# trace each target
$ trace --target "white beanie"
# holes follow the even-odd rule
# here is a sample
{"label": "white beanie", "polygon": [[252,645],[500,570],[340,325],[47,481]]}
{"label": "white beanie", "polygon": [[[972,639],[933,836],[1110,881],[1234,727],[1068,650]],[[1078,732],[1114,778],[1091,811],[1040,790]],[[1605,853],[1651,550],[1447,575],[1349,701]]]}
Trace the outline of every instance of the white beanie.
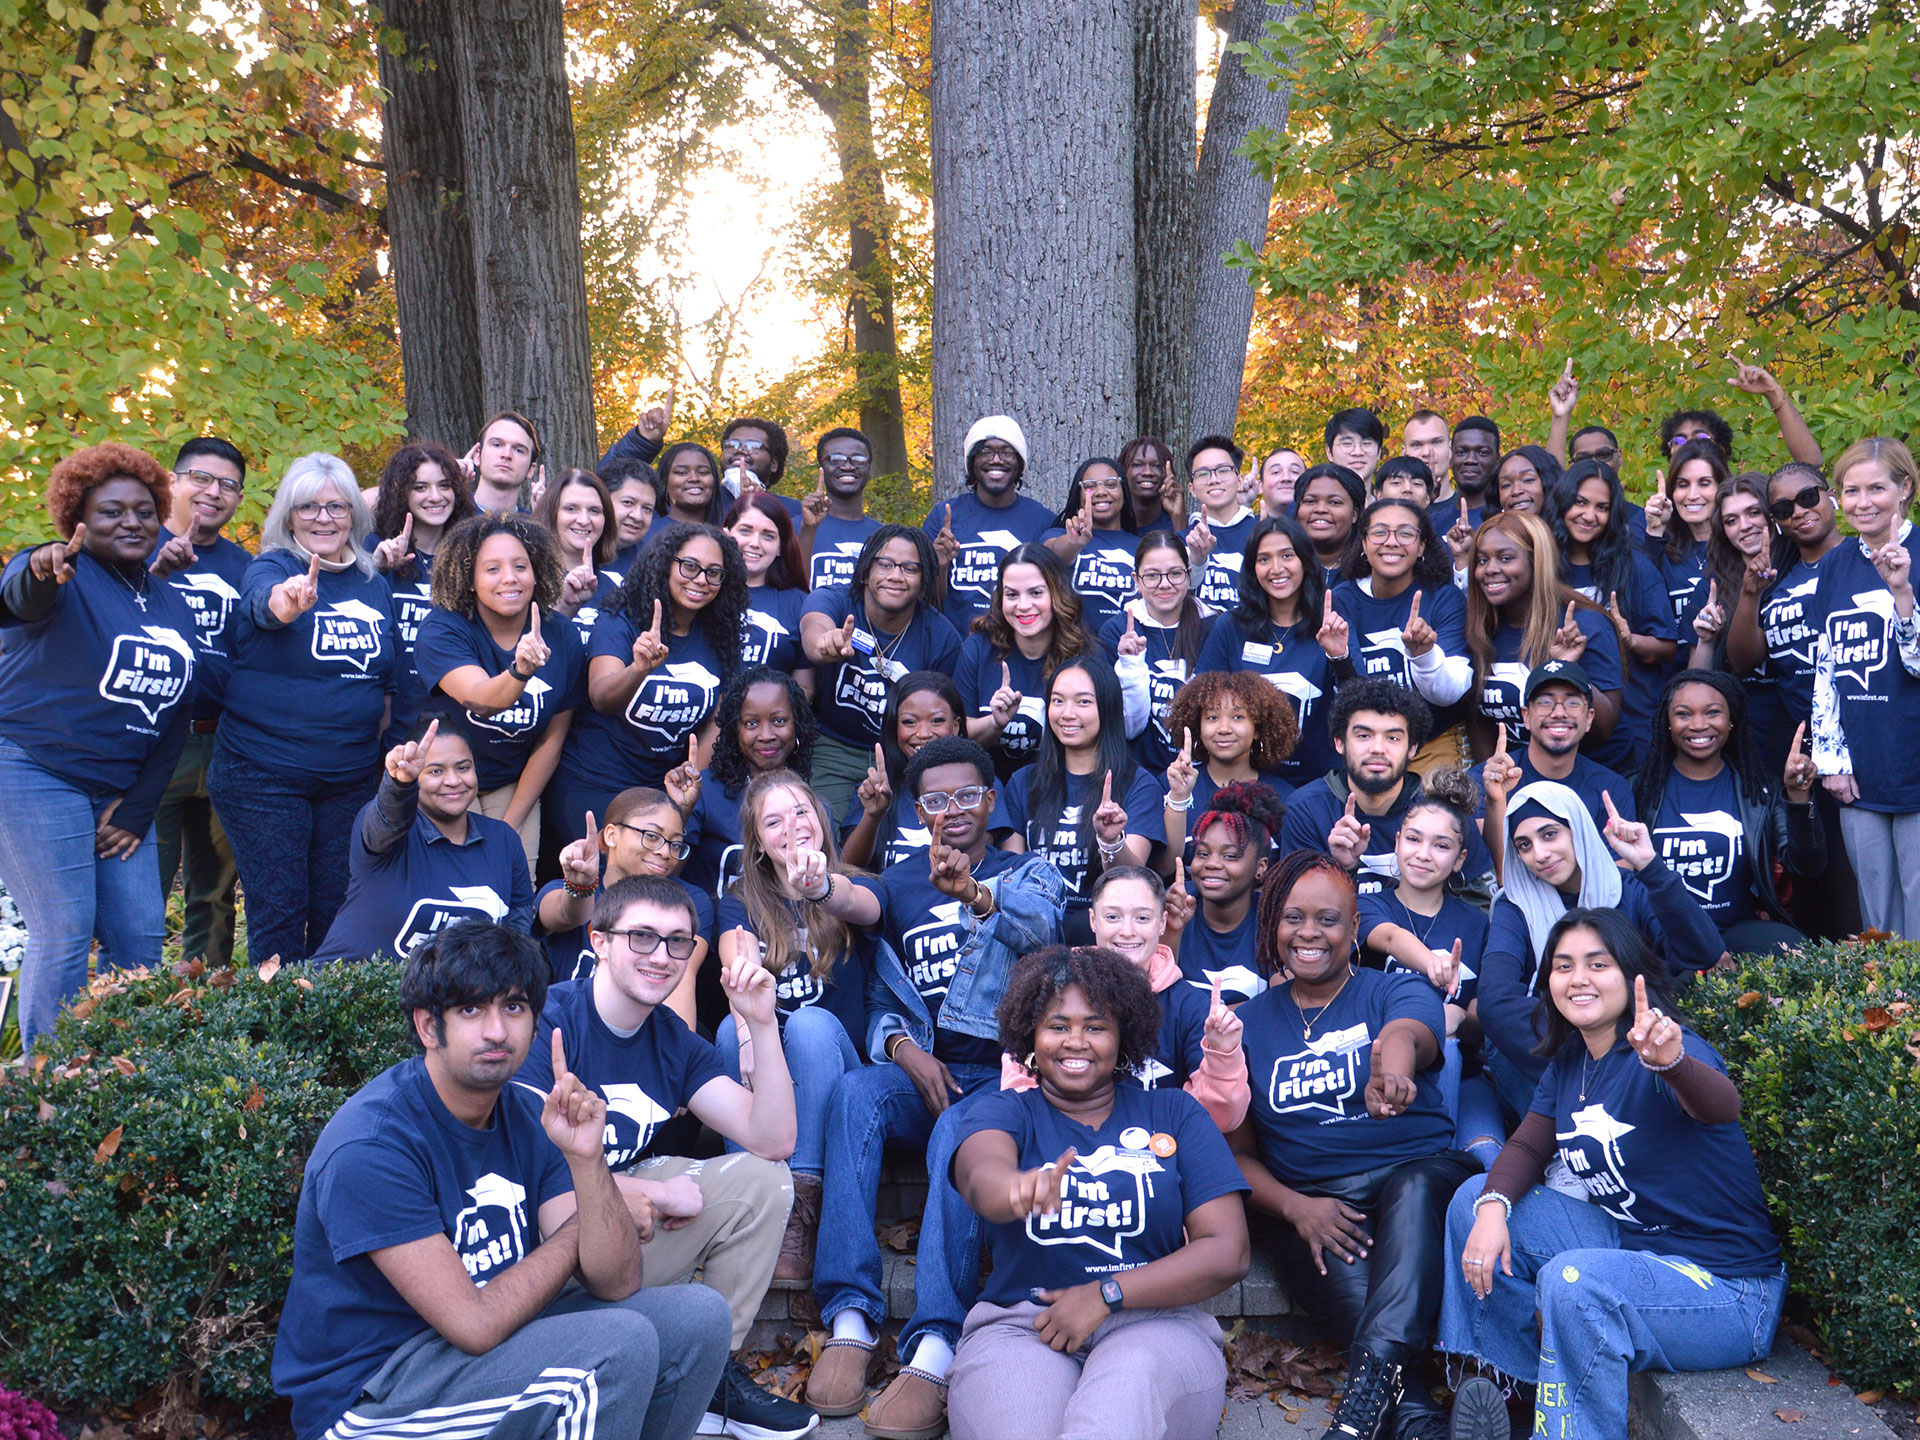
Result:
{"label": "white beanie", "polygon": [[963,445],[963,458],[971,454],[977,444],[989,439],[1000,439],[1010,444],[1018,454],[1024,467],[1029,458],[1027,442],[1020,425],[1011,417],[1004,415],[990,415],[977,420],[967,433]]}

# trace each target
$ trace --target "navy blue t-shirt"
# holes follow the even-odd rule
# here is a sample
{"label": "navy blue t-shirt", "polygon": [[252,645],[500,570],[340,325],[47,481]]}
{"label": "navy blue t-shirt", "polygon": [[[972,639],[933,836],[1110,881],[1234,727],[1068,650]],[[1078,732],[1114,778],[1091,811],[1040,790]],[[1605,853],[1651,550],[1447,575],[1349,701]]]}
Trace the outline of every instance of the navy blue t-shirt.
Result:
{"label": "navy blue t-shirt", "polygon": [[388,728],[389,736],[403,736],[412,728],[430,691],[418,674],[415,656],[419,629],[432,608],[431,581],[432,553],[415,552],[414,580],[400,580],[389,576],[396,656],[394,701]]}
{"label": "navy blue t-shirt", "polygon": [[1178,981],[1157,994],[1163,1015],[1155,1055],[1135,1069],[1115,1075],[1118,1082],[1136,1084],[1145,1089],[1180,1089],[1200,1070],[1206,1056],[1203,1045],[1205,1026],[1211,1007],[1211,991],[1201,992]]}
{"label": "navy blue t-shirt", "polygon": [[1693,621],[1706,604],[1708,589],[1706,571],[1706,541],[1691,541],[1678,560],[1671,558],[1664,539],[1648,539],[1645,543],[1659,570],[1683,647],[1690,647],[1694,639]]}
{"label": "navy blue t-shirt", "polygon": [[[1554,781],[1575,791],[1593,817],[1596,828],[1603,829],[1608,822],[1605,798],[1610,798],[1617,812],[1627,820],[1638,820],[1632,782],[1583,754],[1575,754],[1572,771],[1565,778]],[[1509,749],[1509,754],[1519,766],[1522,778],[1515,789],[1545,778],[1532,764],[1529,746]],[[1481,800],[1476,809],[1475,819],[1484,819],[1484,763],[1473,766],[1471,772],[1480,789]]]}
{"label": "navy blue t-shirt", "polygon": [[[591,600],[577,607],[571,618],[571,624],[583,654],[590,645],[594,629],[602,613],[609,611],[613,608],[619,590],[625,579],[625,571],[642,546],[637,546],[623,558],[617,554],[613,564],[597,572],[597,584],[595,593]],[[547,633],[543,622],[543,637]]]}
{"label": "navy blue t-shirt", "polygon": [[[590,703],[580,706],[570,728],[561,763],[566,770],[617,791],[634,786],[660,786],[667,772],[686,760],[688,739],[711,718],[729,670],[698,623],[684,636],[662,627],[668,657],[642,680],[621,715],[603,715]],[[633,645],[640,631],[624,613],[609,611],[601,613],[587,657],[588,674],[595,659],[605,656],[631,664]]]}
{"label": "navy blue t-shirt", "polygon": [[[1520,627],[1502,622],[1494,637],[1495,658],[1480,685],[1474,709],[1485,718],[1507,726],[1509,753],[1516,753],[1528,743],[1521,695],[1531,668],[1520,659],[1524,633]],[[1595,691],[1620,691],[1623,687],[1618,638],[1610,619],[1601,611],[1577,606],[1575,611],[1576,623],[1587,639],[1586,649],[1578,661]],[[1590,753],[1598,748],[1590,735],[1582,748]],[[1604,755],[1595,757],[1605,763]]]}
{"label": "navy blue t-shirt", "polygon": [[[540,887],[535,897],[532,931],[547,953],[553,983],[588,980],[597,966],[597,958],[590,944],[587,924],[556,931],[547,930],[538,920],[539,908],[547,896],[563,887],[563,881],[554,880]],[[695,934],[712,946],[714,934],[714,901],[708,894],[676,876],[675,880],[685,889],[696,911]]]}
{"label": "navy blue t-shirt", "polygon": [[1705,913],[1723,932],[1735,923],[1753,918],[1755,902],[1751,862],[1746,852],[1737,785],[1732,769],[1724,766],[1717,775],[1705,781],[1687,778],[1676,769],[1670,771],[1658,815],[1651,817],[1651,838],[1658,854],[1685,885]]}
{"label": "navy blue t-shirt", "polygon": [[[1437,647],[1451,658],[1468,657],[1464,596],[1454,585],[1424,586],[1410,585],[1395,597],[1382,599],[1371,593],[1371,580],[1343,581],[1330,591],[1332,605],[1350,627],[1350,650],[1358,677],[1390,680],[1416,690],[1410,658],[1401,637],[1417,593],[1420,597],[1421,619],[1435,630]],[[1441,734],[1465,718],[1465,696],[1448,706],[1433,706],[1432,734]]]}
{"label": "navy blue t-shirt", "polygon": [[[1394,805],[1385,815],[1372,816],[1356,809],[1356,817],[1368,826],[1368,839],[1356,879],[1356,892],[1362,896],[1398,883],[1398,863],[1395,854],[1399,829],[1420,790],[1418,778],[1409,771]],[[1297,788],[1288,799],[1280,840],[1281,850],[1306,849],[1326,851],[1330,831],[1345,812],[1346,792],[1337,793],[1325,776]],[[1463,878],[1470,882],[1491,874],[1492,860],[1477,827],[1468,827]]]}
{"label": "navy blue t-shirt", "polygon": [[[484,715],[465,710],[481,790],[489,791],[515,783],[554,716],[585,705],[584,656],[572,625],[543,619],[541,634],[550,651],[547,662],[524,685],[519,704]],[[442,680],[455,669],[472,665],[495,677],[514,664],[514,651],[497,645],[482,620],[434,607],[422,623],[414,651],[417,674],[430,694],[438,690]]]}
{"label": "navy blue t-shirt", "polygon": [[948,515],[960,549],[948,570],[944,612],[957,634],[967,634],[973,619],[989,609],[1004,557],[1022,543],[1039,540],[1053,525],[1054,513],[1028,496],[1016,495],[1011,505],[1001,508],[984,505],[972,490],[933,505],[922,526],[929,538],[939,535]]}
{"label": "navy blue t-shirt", "polygon": [[510,1084],[500,1091],[490,1125],[475,1129],[453,1116],[436,1093],[422,1056],[389,1067],[357,1093],[330,1119],[304,1168],[293,1245],[293,1277],[277,1329],[272,1371],[274,1389],[292,1399],[294,1432],[304,1440],[318,1440],[344,1415],[395,1351],[431,1328],[369,1259],[370,1253],[436,1235],[448,1238],[478,1289],[533,1251],[541,1241],[537,1216],[544,1203],[573,1191],[566,1159],[546,1136],[540,1118],[544,1096]]}
{"label": "navy blue t-shirt", "polygon": [[[1012,832],[1023,836],[1027,852],[1047,858],[1067,883],[1066,909],[1083,911],[1091,907],[1086,883],[1090,866],[1097,852],[1091,817],[1100,804],[1107,773],[1067,776],[1065,805],[1055,825],[1045,828],[1030,810],[1030,790],[1036,767],[1026,766],[998,788],[990,827],[995,833]],[[1164,810],[1165,794],[1156,778],[1143,767],[1136,767],[1134,778],[1123,795],[1116,785],[1114,798],[1127,814],[1126,833],[1145,837],[1157,844],[1165,841]]]}
{"label": "navy blue t-shirt", "polygon": [[[1441,958],[1449,957],[1455,940],[1462,942],[1459,992],[1449,1002],[1465,1008],[1475,999],[1479,969],[1488,931],[1487,915],[1454,894],[1443,896],[1439,911],[1431,916],[1413,913],[1399,897],[1395,888],[1383,888],[1362,896],[1359,902],[1359,936],[1364,943],[1378,925],[1393,925],[1408,931]],[[1384,951],[1364,948],[1369,963],[1389,972],[1409,971],[1401,962]],[[1427,979],[1423,971],[1418,978]]]}
{"label": "navy blue t-shirt", "polygon": [[[239,600],[245,573],[254,556],[238,544],[220,535],[211,546],[195,546],[196,558],[194,565],[169,577],[168,583],[180,593],[192,614],[196,667],[192,719],[206,722],[218,717],[233,662],[227,633],[230,619]],[[174,536],[164,524],[149,563]]]}
{"label": "navy blue t-shirt", "polygon": [[796,588],[783,590],[760,587],[749,589],[749,608],[745,617],[745,636],[741,662],[743,667],[768,666],[789,674],[808,665],[800,647],[800,617],[808,599],[808,592]]}
{"label": "navy blue t-shirt", "polygon": [[1415,1074],[1416,1098],[1399,1116],[1376,1120],[1367,1111],[1363,1094],[1370,1076],[1372,1045],[1391,1021],[1415,1019],[1432,1031],[1437,1049],[1443,1045],[1446,1031],[1442,998],[1424,977],[1359,968],[1314,1019],[1310,1039],[1289,984],[1277,984],[1239,1009],[1252,1089],[1251,1109],[1261,1160],[1280,1182],[1298,1189],[1449,1149],[1455,1128],[1438,1088],[1439,1061]]}
{"label": "navy blue t-shirt", "polygon": [[272,549],[249,564],[230,634],[234,657],[219,742],[259,767],[282,775],[332,782],[361,778],[379,762],[382,718],[396,683],[397,654],[390,590],[384,575],[364,575],[356,568],[318,572],[318,603],[285,626],[273,618],[268,607],[271,589],[286,579],[307,573],[309,565],[289,549]]}
{"label": "navy blue t-shirt", "polygon": [[[1577,1039],[1545,1070],[1530,1109],[1554,1119],[1560,1159],[1586,1189],[1589,1202],[1605,1210],[1619,1225],[1624,1249],[1687,1259],[1717,1276],[1772,1276],[1783,1263],[1750,1147],[1738,1122],[1705,1125],[1687,1116],[1670,1087],[1622,1039],[1595,1069],[1585,1044]],[[1712,1046],[1683,1026],[1683,1053],[1725,1074],[1726,1064]]]}
{"label": "navy blue t-shirt", "polygon": [[952,675],[965,706],[965,717],[976,718],[990,715],[992,697],[1001,685],[1001,667],[1005,665],[1014,689],[1021,693],[1019,708],[1002,731],[994,748],[997,768],[1002,781],[1037,757],[1045,726],[1045,679],[1042,660],[1026,657],[1017,647],[1011,651],[998,651],[986,635],[975,633],[964,638]]}
{"label": "navy blue t-shirt", "polygon": [[[869,860],[868,868],[878,871],[894,865],[915,852],[927,849],[931,843],[930,829],[919,814],[914,796],[897,792],[889,809],[881,818],[874,851]],[[864,815],[864,807],[855,793],[840,824],[840,840],[843,846]]]}
{"label": "navy blue t-shirt", "polygon": [[[1460,493],[1456,493],[1432,505],[1428,511],[1429,518],[1436,532],[1443,540],[1460,516],[1464,496]],[[1483,503],[1469,508],[1466,513],[1469,529],[1477,529],[1487,512]]]}
{"label": "navy blue t-shirt", "polygon": [[717,903],[740,876],[742,861],[740,807],[744,786],[738,791],[726,791],[710,768],[702,772],[702,785],[693,811],[686,821],[686,839],[693,848],[683,868],[682,877]]}
{"label": "navy blue t-shirt", "polygon": [[[1097,635],[1109,619],[1119,614],[1123,606],[1138,593],[1135,581],[1135,556],[1139,538],[1127,531],[1094,529],[1075,560],[1070,584],[1082,602],[1081,623],[1088,633]],[[1064,529],[1054,526],[1041,537],[1043,541],[1066,535]]]}
{"label": "navy blue t-shirt", "polygon": [[526,934],[532,922],[533,894],[523,844],[514,829],[473,809],[467,815],[468,839],[456,846],[426,815],[416,812],[405,840],[379,856],[366,848],[361,827],[369,811],[380,803],[376,797],[357,817],[348,856],[349,876],[345,900],[312,960],[317,963],[346,959],[405,959],[416,945],[457,920],[478,920],[499,923]]}
{"label": "navy blue t-shirt", "polygon": [[850,590],[835,588],[812,593],[802,613],[825,615],[837,629],[852,615],[855,619],[854,641],[863,650],[854,659],[816,669],[814,708],[822,732],[842,742],[869,750],[881,737],[881,722],[892,685],[909,673],[926,668],[952,674],[962,642],[951,624],[938,612],[925,605],[917,606],[906,630],[893,638],[875,630],[867,616],[863,602],[855,605]]}
{"label": "navy blue t-shirt", "polygon": [[[857,1049],[864,1051],[866,1030],[865,990],[871,966],[871,937],[849,926],[850,944],[824,979],[814,975],[811,959],[805,948],[807,936],[798,905],[788,901],[784,933],[790,938],[792,960],[775,976],[776,1016],[782,1028],[791,1014],[811,1005],[835,1016]],[[733,890],[719,900],[715,929],[717,937],[739,927],[755,934],[765,946],[769,938],[750,923],[746,906]]]}
{"label": "navy blue t-shirt", "polygon": [[1287,700],[1294,711],[1300,732],[1297,744],[1278,772],[1291,784],[1298,785],[1339,765],[1328,731],[1328,714],[1332,706],[1333,679],[1330,661],[1315,637],[1300,638],[1294,625],[1283,629],[1268,622],[1258,639],[1251,638],[1233,616],[1224,616],[1214,626],[1196,664],[1196,673],[1248,671],[1265,676]]}
{"label": "navy blue t-shirt", "polygon": [[809,569],[809,591],[817,591],[830,587],[846,587],[851,585],[859,556],[867,540],[880,526],[880,521],[864,514],[858,521],[845,521],[828,513],[815,530]]}
{"label": "navy blue t-shirt", "polygon": [[[1197,672],[1173,653],[1178,628],[1161,626],[1145,614],[1144,604],[1133,608],[1135,632],[1147,642],[1141,658],[1147,666],[1150,708],[1149,722],[1133,742],[1137,761],[1160,773],[1180,750],[1178,740],[1169,733],[1168,723],[1172,702],[1180,687]],[[1118,644],[1126,629],[1126,616],[1124,612],[1109,619],[1098,634],[1109,659],[1118,660]],[[1202,649],[1207,636],[1220,617],[1210,613],[1200,618]]]}
{"label": "navy blue t-shirt", "polygon": [[[1599,758],[1628,764],[1650,745],[1659,692],[1678,667],[1672,662],[1648,664],[1624,655],[1624,685],[1615,732]],[[1632,583],[1617,598],[1632,633],[1662,640],[1681,640],[1660,570],[1643,552],[1631,551]],[[1604,608],[1611,599],[1593,582],[1590,565],[1568,565],[1569,585]],[[1689,627],[1683,651],[1691,648],[1693,637]]]}
{"label": "navy blue t-shirt", "polygon": [[[1834,689],[1840,723],[1859,793],[1858,808],[1890,814],[1920,811],[1920,744],[1914,743],[1914,717],[1920,716],[1920,681],[1907,672],[1895,650],[1892,595],[1856,540],[1849,538],[1823,558],[1817,595],[1823,635],[1834,657]],[[1911,548],[1915,541],[1910,528],[1904,529],[1900,543]]]}
{"label": "navy blue t-shirt", "polygon": [[605,1022],[594,1005],[592,979],[557,984],[550,989],[531,1050],[515,1080],[515,1087],[543,1096],[552,1088],[552,1032],[559,1029],[569,1070],[608,1102],[603,1150],[609,1169],[623,1170],[646,1156],[657,1128],[691,1100],[709,1081],[728,1078],[713,1046],[689,1029],[679,1015],[666,1005],[655,1006],[635,1033],[623,1037]]}
{"label": "navy blue t-shirt", "polygon": [[1269,983],[1257,963],[1255,948],[1259,892],[1254,891],[1241,922],[1229,931],[1216,931],[1208,922],[1202,909],[1198,909],[1181,934],[1178,957],[1183,979],[1172,988],[1200,994],[1210,1003],[1212,982],[1220,981],[1222,1001],[1235,1006],[1265,991]]}
{"label": "navy blue t-shirt", "polygon": [[[1208,520],[1208,527],[1215,540],[1215,545],[1195,586],[1194,593],[1201,602],[1219,611],[1231,611],[1239,601],[1239,577],[1244,565],[1251,562],[1244,553],[1247,542],[1258,522],[1258,516],[1243,508],[1232,521],[1224,523]],[[1199,518],[1197,513],[1189,522],[1187,536],[1191,549],[1191,533]]]}
{"label": "navy blue t-shirt", "polygon": [[984,1094],[962,1112],[955,1145],[985,1130],[1012,1135],[1023,1171],[1051,1163],[1071,1146],[1077,1154],[1064,1179],[1063,1203],[1057,1212],[988,1227],[994,1266],[981,1299],[1005,1307],[1030,1299],[1032,1289],[1063,1289],[1115,1276],[1177,1252],[1185,1243],[1185,1218],[1207,1202],[1249,1189],[1220,1131],[1195,1099],[1180,1089],[1143,1090],[1116,1085],[1112,1110],[1102,1125],[1089,1127],[1055,1109],[1037,1089]]}
{"label": "navy blue t-shirt", "polygon": [[[1000,1053],[997,1043],[941,1029],[937,1020],[956,968],[958,951],[977,924],[962,903],[932,885],[929,864],[911,860],[891,867],[875,877],[861,877],[853,881],[872,892],[881,906],[880,936],[891,947],[926,1006],[934,1025],[934,1056],[944,1062],[998,1066]],[[971,873],[983,884],[1018,862],[1021,857],[990,846]]]}
{"label": "navy blue t-shirt", "polygon": [[[82,550],[73,560],[74,578],[56,590],[52,611],[40,620],[24,625],[0,604],[0,733],[46,770],[85,790],[92,797],[125,796],[115,822],[143,836],[171,777],[192,711],[197,669],[193,614],[178,590],[147,575],[137,598],[132,582]],[[32,547],[15,556],[0,576],[0,589],[9,589],[31,564]]]}
{"label": "navy blue t-shirt", "polygon": [[1779,696],[1793,725],[1811,721],[1817,646],[1820,630],[1817,594],[1821,567],[1827,557],[1813,564],[1798,561],[1766,589],[1759,600],[1758,621],[1768,650],[1767,673],[1777,682]]}

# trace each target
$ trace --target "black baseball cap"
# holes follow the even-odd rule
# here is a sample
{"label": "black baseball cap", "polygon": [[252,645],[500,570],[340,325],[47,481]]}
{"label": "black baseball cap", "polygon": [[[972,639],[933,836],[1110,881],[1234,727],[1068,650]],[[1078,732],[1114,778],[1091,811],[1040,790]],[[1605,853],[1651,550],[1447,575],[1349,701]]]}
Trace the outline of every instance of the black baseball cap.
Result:
{"label": "black baseball cap", "polygon": [[1532,670],[1528,676],[1523,689],[1523,703],[1530,703],[1538,691],[1550,684],[1557,683],[1571,685],[1590,703],[1592,698],[1592,685],[1586,672],[1577,662],[1554,659],[1546,662]]}

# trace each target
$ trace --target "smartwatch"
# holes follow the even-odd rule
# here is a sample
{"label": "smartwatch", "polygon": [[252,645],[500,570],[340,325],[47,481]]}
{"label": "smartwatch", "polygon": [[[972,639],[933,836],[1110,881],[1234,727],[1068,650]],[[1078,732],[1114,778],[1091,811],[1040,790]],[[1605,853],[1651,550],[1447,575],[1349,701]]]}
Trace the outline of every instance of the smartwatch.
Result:
{"label": "smartwatch", "polygon": [[1120,1283],[1115,1279],[1108,1278],[1101,1283],[1100,1292],[1111,1312],[1118,1312],[1123,1308],[1124,1298]]}

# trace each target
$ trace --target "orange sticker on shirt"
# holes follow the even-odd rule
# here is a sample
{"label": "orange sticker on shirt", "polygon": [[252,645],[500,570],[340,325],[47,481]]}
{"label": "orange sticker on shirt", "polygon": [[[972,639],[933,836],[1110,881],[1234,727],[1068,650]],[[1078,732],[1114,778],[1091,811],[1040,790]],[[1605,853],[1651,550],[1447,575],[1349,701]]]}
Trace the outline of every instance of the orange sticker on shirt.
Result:
{"label": "orange sticker on shirt", "polygon": [[1169,1157],[1174,1154],[1177,1149],[1177,1143],[1171,1135],[1160,1131],[1152,1136],[1149,1143],[1149,1147],[1156,1156],[1163,1158]]}

